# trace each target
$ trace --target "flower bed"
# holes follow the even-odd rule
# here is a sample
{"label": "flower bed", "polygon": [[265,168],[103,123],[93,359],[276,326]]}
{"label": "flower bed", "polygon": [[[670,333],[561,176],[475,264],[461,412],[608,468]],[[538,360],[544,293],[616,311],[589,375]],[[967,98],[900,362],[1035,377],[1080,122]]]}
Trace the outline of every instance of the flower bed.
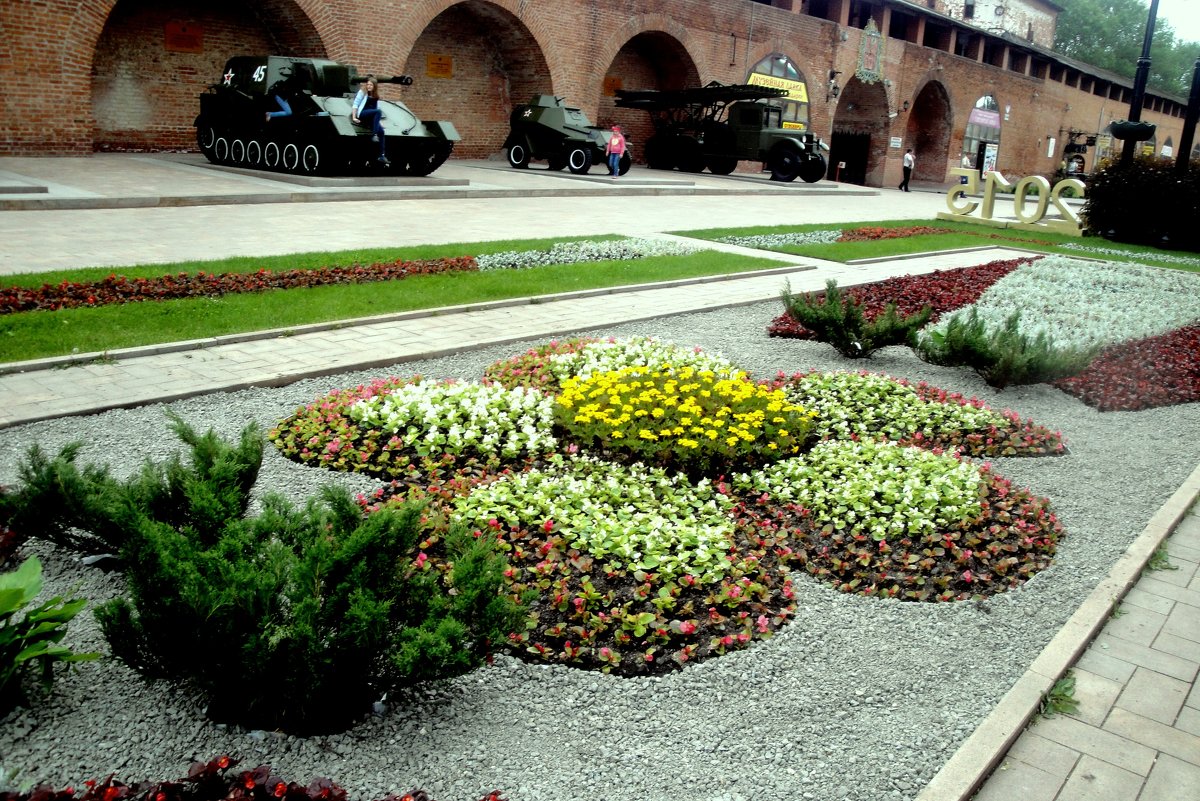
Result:
{"label": "flower bed", "polygon": [[[424,569],[444,569],[439,542],[447,526],[458,522],[497,538],[508,559],[508,593],[527,602],[527,628],[510,633],[510,646],[519,656],[627,675],[657,674],[770,637],[795,615],[792,570],[801,569],[843,591],[918,601],[946,601],[986,595],[1016,586],[1049,564],[1061,532],[1046,503],[958,455],[1045,455],[1065,452],[1062,436],[1009,412],[995,412],[976,399],[866,373],[805,374],[754,383],[723,357],[648,339],[555,341],[493,364],[480,385],[392,378],[332,394],[299,410],[268,435],[286,456],[308,464],[375,475],[389,482],[361,501],[368,511],[416,497],[428,502],[429,533],[413,560]],[[721,444],[692,462],[678,456],[693,438]],[[555,404],[553,422],[541,411],[535,397]],[[492,420],[492,439],[476,435],[482,420]],[[470,397],[475,418],[462,417],[463,397]]]}

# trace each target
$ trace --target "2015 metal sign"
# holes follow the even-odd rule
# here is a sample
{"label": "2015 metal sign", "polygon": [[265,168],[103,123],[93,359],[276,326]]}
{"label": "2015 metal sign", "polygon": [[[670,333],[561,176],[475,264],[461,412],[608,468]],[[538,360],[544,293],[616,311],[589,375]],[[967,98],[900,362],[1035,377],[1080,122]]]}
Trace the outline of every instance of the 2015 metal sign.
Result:
{"label": "2015 metal sign", "polygon": [[[1077,198],[1085,195],[1085,185],[1079,179],[1071,178],[1057,182],[1052,188],[1048,180],[1041,176],[1027,176],[1013,184],[997,171],[989,171],[986,176],[980,217],[988,221],[993,218],[996,195],[1000,190],[1011,190],[1013,194],[1014,217],[1025,226],[1078,235],[1084,228],[1076,212],[1065,204],[1062,196],[1069,188]],[[954,186],[947,195],[947,207],[953,216],[961,217],[973,214],[982,203],[963,197],[978,193],[979,174],[974,170],[966,168],[951,168],[950,175],[967,177],[967,183]],[[1037,192],[1032,210],[1025,208],[1031,189]],[[1057,218],[1045,219],[1052,205],[1061,215]]]}

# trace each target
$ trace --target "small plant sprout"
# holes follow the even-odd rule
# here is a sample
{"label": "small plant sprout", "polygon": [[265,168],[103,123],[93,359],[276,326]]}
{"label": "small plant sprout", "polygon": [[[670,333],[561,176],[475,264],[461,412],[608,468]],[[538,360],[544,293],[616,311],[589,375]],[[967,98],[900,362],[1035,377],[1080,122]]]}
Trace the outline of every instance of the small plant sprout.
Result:
{"label": "small plant sprout", "polygon": [[1151,556],[1147,563],[1146,568],[1151,571],[1175,570],[1180,569],[1175,565],[1170,562],[1168,550],[1165,544],[1161,544]]}
{"label": "small plant sprout", "polygon": [[1057,714],[1071,714],[1078,710],[1078,702],[1074,697],[1076,683],[1072,670],[1068,670],[1053,686],[1044,696],[1039,709],[1039,714],[1045,718],[1050,718]]}

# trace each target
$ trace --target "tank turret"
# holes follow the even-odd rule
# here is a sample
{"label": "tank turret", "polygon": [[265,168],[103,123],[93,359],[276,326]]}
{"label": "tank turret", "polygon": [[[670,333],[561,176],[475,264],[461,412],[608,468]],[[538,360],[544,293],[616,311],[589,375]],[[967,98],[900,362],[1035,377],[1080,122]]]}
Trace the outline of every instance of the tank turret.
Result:
{"label": "tank turret", "polygon": [[[272,56],[240,56],[228,59],[221,80],[200,96],[200,112],[194,123],[201,152],[213,163],[305,174],[345,174],[373,170],[413,176],[428,176],[447,159],[460,136],[450,121],[421,121],[400,101],[379,99],[384,140],[381,144],[368,124],[355,124],[350,117],[353,98],[365,76],[360,76],[354,67],[329,60]],[[412,77],[402,75],[376,78],[380,84],[412,85]],[[380,153],[386,153],[386,162],[379,159]]]}
{"label": "tank turret", "polygon": [[[510,116],[510,132],[504,146],[510,166],[520,169],[527,168],[530,160],[546,160],[551,170],[558,171],[566,167],[574,174],[586,174],[594,163],[605,164],[605,149],[612,132],[592,125],[586,115],[578,108],[567,106],[563,98],[551,95],[535,95],[528,104],[515,106]],[[620,161],[619,172],[623,176],[630,168],[631,156],[628,146]]]}

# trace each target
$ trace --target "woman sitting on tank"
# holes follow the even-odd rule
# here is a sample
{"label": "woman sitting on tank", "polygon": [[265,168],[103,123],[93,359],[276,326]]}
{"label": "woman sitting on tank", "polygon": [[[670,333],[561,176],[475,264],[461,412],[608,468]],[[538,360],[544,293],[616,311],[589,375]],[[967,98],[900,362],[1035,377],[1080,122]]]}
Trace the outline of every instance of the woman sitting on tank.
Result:
{"label": "woman sitting on tank", "polygon": [[362,82],[352,104],[350,115],[352,121],[356,124],[370,124],[373,132],[372,141],[378,141],[380,145],[380,155],[377,161],[387,163],[384,131],[381,123],[382,117],[382,111],[378,106],[379,98],[378,83],[374,75],[368,75]]}

